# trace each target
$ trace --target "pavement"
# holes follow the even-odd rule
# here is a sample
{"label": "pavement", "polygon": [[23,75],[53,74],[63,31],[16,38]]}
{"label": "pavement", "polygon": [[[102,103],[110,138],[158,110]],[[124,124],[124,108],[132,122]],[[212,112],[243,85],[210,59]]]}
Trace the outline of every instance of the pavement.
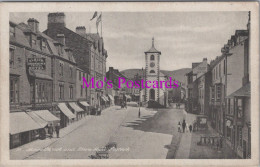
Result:
{"label": "pavement", "polygon": [[113,106],[103,110],[101,116],[88,116],[72,124],[65,128],[61,129],[60,134],[60,138],[56,138],[41,140],[37,140],[14,149],[10,150],[10,159],[89,159],[93,155],[101,148],[104,148],[107,143],[112,142],[117,143],[117,149],[111,149],[109,152],[109,159],[183,159],[210,158],[214,157],[219,158],[230,158],[231,153],[225,150],[220,154],[210,147],[197,145],[200,135],[204,133],[214,133],[212,132],[192,132],[178,133],[178,122],[185,119],[188,124],[192,122],[195,118],[195,115],[186,113],[183,106],[179,109],[173,108],[176,106],[163,109],[150,109],[142,107],[140,109],[140,118],[138,117],[139,107],[132,102],[130,106],[122,110],[120,106]]}
{"label": "pavement", "polygon": [[[180,142],[179,147],[176,154],[175,159],[237,159],[238,157],[230,147],[224,142],[223,143],[223,148],[218,150],[208,145],[197,145],[197,142],[200,141],[200,137],[205,135],[218,136],[218,134],[210,125],[208,129],[209,130],[202,130],[190,133],[191,132],[182,133],[181,141]],[[184,112],[186,116],[186,122],[193,122],[194,119],[195,121],[196,115],[188,113],[184,111]]]}
{"label": "pavement", "polygon": [[10,150],[10,159],[86,159],[90,158],[90,155],[94,155],[98,149],[104,147],[109,142],[117,142],[118,149],[110,151],[109,158],[125,159],[134,158],[134,159],[141,158],[155,158],[159,159],[172,158],[178,147],[177,145],[180,138],[179,134],[177,131],[177,124],[179,120],[183,119],[183,111],[179,109],[171,109],[173,108],[154,110],[141,107],[140,109],[141,116],[138,118],[139,107],[134,107],[129,105],[127,109],[123,109],[119,106],[113,106],[102,111],[101,116],[87,116],[81,120],[70,125],[60,131],[60,138],[56,138],[41,140],[37,140],[14,149]]}

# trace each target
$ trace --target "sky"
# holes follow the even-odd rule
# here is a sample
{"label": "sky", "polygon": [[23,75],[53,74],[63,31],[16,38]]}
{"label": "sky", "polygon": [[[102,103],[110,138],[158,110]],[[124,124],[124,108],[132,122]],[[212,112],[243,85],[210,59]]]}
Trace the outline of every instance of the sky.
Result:
{"label": "sky", "polygon": [[[221,49],[235,32],[235,30],[241,29],[245,29],[248,21],[248,12],[102,12],[102,33],[105,48],[108,52],[107,67],[113,67],[120,70],[132,68],[136,68],[140,69],[145,66],[145,56],[144,52],[150,49],[152,44],[152,39],[154,36],[155,48],[161,52],[160,65],[160,70],[176,70],[182,68],[191,68],[192,62],[200,62],[204,58],[208,58],[208,63],[217,56],[221,55]],[[96,20],[90,21],[94,12],[76,13],[65,13],[66,17],[66,27],[74,31],[77,26],[85,26],[88,32],[97,33],[96,24]],[[23,22],[26,23],[29,18],[34,18],[39,21],[40,31],[46,30],[47,26],[47,17],[48,13],[33,13],[10,13],[10,20],[17,23]],[[99,25],[99,34],[101,31],[101,25]]]}

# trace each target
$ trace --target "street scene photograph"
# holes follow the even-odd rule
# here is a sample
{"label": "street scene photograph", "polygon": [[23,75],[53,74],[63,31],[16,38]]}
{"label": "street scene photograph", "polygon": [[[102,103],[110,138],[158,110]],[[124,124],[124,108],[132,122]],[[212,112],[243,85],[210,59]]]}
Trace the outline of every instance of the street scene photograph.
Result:
{"label": "street scene photograph", "polygon": [[10,160],[44,160],[67,159],[251,159],[251,75],[250,62],[251,58],[250,39],[251,11],[223,11],[191,12],[187,11],[177,12],[121,12],[97,11],[93,10],[86,12],[65,12],[61,10],[46,12],[9,12],[9,148]]}

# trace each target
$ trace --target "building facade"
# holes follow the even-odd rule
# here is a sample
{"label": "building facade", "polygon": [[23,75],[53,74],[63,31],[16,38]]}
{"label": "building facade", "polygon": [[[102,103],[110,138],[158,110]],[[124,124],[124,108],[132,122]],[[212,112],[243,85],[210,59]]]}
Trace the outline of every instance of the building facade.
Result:
{"label": "building facade", "polygon": [[[147,85],[145,88],[145,100],[146,102],[151,101],[155,101],[164,106],[167,106],[168,104],[168,91],[167,91],[164,83],[167,79],[167,78],[160,70],[160,60],[161,52],[155,49],[154,42],[154,37],[152,40],[152,46],[149,50],[145,52],[145,84],[147,81]],[[157,83],[157,87],[153,85]],[[162,82],[163,84],[160,83]]]}
{"label": "building facade", "polygon": [[[104,47],[103,38],[98,35],[100,34],[94,34],[86,33],[86,28],[82,26],[77,27],[75,32],[71,30],[66,27],[65,18],[65,13],[49,13],[48,18],[48,28],[43,32],[55,40],[58,39],[58,34],[64,34],[66,40],[65,41],[66,46],[71,47],[76,62],[79,68],[80,68],[85,72],[89,74],[90,79],[94,78],[95,83],[99,80],[104,81],[106,73],[106,66],[107,52]],[[87,100],[92,106],[96,107],[100,106],[100,102],[105,92],[105,87],[101,88],[95,88],[89,90],[89,97],[88,95]]]}

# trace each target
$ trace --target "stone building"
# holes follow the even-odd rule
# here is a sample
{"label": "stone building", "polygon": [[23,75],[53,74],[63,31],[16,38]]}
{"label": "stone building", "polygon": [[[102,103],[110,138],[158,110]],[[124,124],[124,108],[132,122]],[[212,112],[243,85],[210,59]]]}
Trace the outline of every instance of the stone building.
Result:
{"label": "stone building", "polygon": [[[58,34],[64,34],[65,38],[65,42],[66,46],[70,47],[74,56],[76,62],[79,68],[80,68],[85,72],[89,74],[89,79],[94,78],[96,84],[96,81],[101,80],[104,82],[104,78],[106,74],[106,64],[107,52],[104,47],[103,38],[98,35],[100,34],[92,34],[86,33],[86,28],[82,26],[77,27],[75,32],[71,30],[66,27],[65,18],[65,13],[48,13],[48,23],[47,30],[44,31],[45,34],[56,40],[58,39]],[[100,102],[105,91],[105,87],[101,88],[89,89],[89,94],[88,92],[87,100],[92,106],[96,106],[100,105]]]}
{"label": "stone building", "polygon": [[[250,55],[249,48],[250,42],[249,38],[250,30],[250,18],[247,26],[247,30],[237,30],[234,36],[231,37],[231,41],[229,47],[227,51],[231,54],[230,61],[227,61],[227,65],[229,65],[233,68],[230,75],[228,75],[227,80],[231,77],[235,77],[229,81],[228,80],[227,91],[228,91],[227,96],[226,122],[226,138],[228,139],[228,143],[237,154],[242,158],[251,158],[251,103],[250,68]],[[237,82],[235,88],[231,86]],[[229,67],[227,72],[230,73]]]}
{"label": "stone building", "polygon": [[36,19],[28,19],[27,24],[23,23],[17,24],[10,22],[10,46],[9,50],[10,74],[10,121],[12,126],[10,126],[10,147],[12,148],[29,142],[43,135],[43,128],[49,125],[56,125],[60,123],[61,127],[64,127],[75,118],[79,111],[83,111],[76,103],[76,63],[70,48],[65,46],[65,41],[64,34],[58,34],[56,41],[39,31],[39,23]]}
{"label": "stone building", "polygon": [[206,99],[203,97],[205,97],[205,93],[207,93],[205,89],[207,89],[206,83],[209,82],[208,76],[209,74],[206,75],[206,74],[209,70],[209,66],[207,62],[207,58],[203,58],[203,61],[201,62],[192,63],[192,70],[188,73],[186,75],[187,80],[186,93],[186,102],[185,107],[188,112],[197,114],[201,113],[205,113],[204,110],[205,110],[204,105]]}

